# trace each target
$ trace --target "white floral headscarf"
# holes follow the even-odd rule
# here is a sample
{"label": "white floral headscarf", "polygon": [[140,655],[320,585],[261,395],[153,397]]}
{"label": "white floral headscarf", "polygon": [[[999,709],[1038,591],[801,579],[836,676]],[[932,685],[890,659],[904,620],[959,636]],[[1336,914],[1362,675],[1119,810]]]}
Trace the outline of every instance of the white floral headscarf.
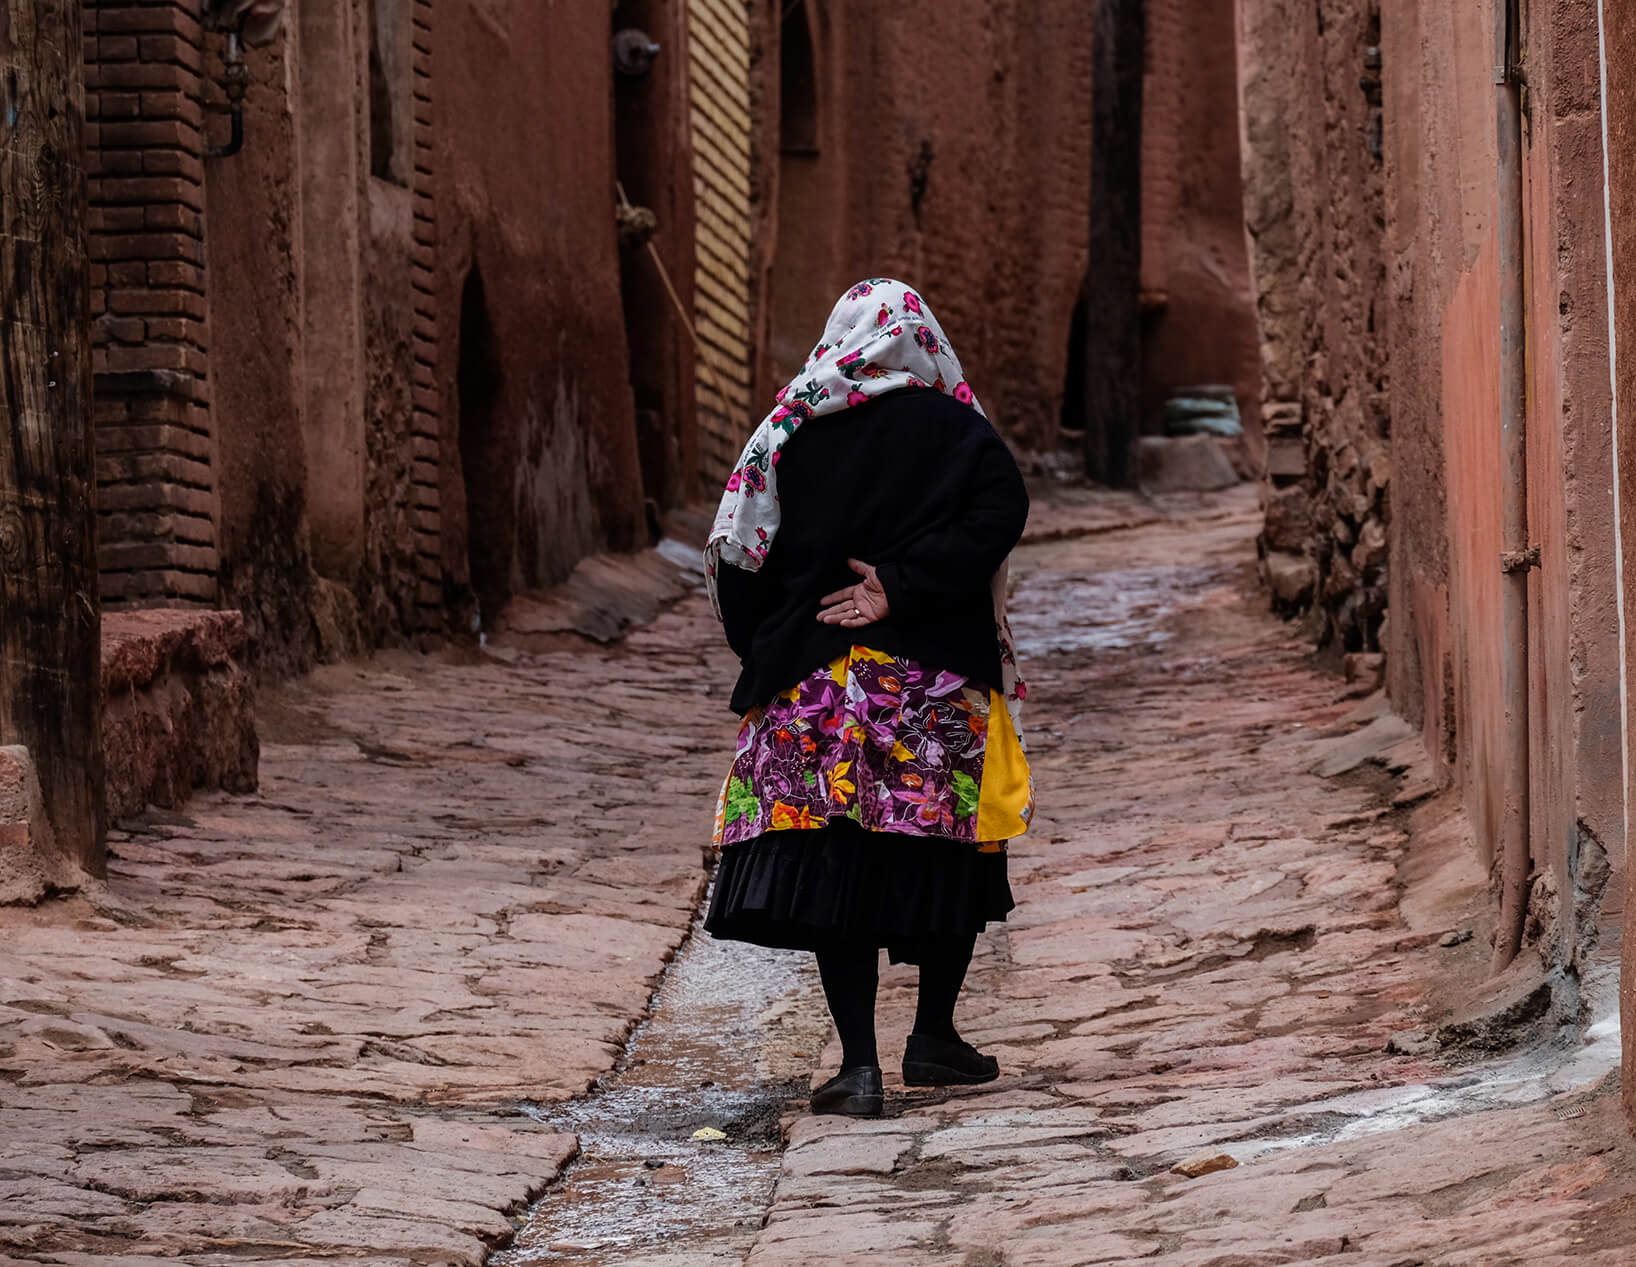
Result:
{"label": "white floral headscarf", "polygon": [[[943,330],[923,298],[903,281],[873,277],[857,283],[833,306],[821,339],[791,382],[777,393],[777,404],[751,435],[725,488],[704,554],[708,591],[719,617],[717,571],[723,564],[757,572],[767,557],[781,519],[776,470],[783,446],[803,422],[860,405],[878,396],[904,388],[928,388],[945,392],[983,413]],[[1014,648],[1005,616],[1006,564],[994,577],[995,614],[1004,676],[1004,692],[1020,730],[1020,703],[1027,689],[1017,675]]]}

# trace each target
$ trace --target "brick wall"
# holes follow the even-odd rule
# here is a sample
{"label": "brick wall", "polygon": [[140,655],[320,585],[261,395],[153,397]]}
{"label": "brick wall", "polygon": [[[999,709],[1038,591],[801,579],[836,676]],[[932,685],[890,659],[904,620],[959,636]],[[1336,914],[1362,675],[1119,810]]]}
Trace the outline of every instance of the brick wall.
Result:
{"label": "brick wall", "polygon": [[193,3],[89,4],[84,10],[89,215],[102,596],[108,605],[210,604],[215,600],[218,561],[205,317],[202,32]]}

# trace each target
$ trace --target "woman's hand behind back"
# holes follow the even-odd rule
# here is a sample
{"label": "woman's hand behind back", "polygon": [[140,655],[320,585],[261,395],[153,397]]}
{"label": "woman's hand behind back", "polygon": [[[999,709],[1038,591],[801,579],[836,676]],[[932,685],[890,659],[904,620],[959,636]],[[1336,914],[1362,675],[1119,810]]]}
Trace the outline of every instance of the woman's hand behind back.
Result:
{"label": "woman's hand behind back", "polygon": [[820,601],[821,607],[817,617],[819,622],[851,628],[859,628],[884,619],[889,613],[889,604],[884,590],[877,576],[875,567],[859,560],[848,558],[848,566],[864,579],[859,583],[824,596]]}

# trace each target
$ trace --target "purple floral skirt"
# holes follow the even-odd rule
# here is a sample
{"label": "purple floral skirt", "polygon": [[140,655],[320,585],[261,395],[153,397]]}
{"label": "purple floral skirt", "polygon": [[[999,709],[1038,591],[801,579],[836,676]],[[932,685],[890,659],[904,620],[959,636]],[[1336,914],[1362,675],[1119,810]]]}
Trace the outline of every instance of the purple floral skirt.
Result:
{"label": "purple floral skirt", "polygon": [[974,933],[1013,909],[1004,840],[1025,830],[1033,809],[1028,765],[1002,699],[961,677],[856,645],[851,651],[744,718],[734,762],[722,790],[715,831],[723,854],[705,926],[717,938],[812,950],[837,943],[885,946],[895,961],[918,962],[926,948]]}

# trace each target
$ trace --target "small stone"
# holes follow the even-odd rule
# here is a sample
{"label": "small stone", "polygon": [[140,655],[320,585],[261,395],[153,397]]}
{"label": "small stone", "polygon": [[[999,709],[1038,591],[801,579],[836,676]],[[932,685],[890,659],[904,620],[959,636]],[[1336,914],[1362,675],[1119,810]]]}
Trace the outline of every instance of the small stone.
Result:
{"label": "small stone", "polygon": [[1435,1050],[1441,1045],[1435,1034],[1418,1031],[1405,1031],[1393,1035],[1386,1044],[1387,1054],[1413,1056],[1426,1054]]}
{"label": "small stone", "polygon": [[1178,1163],[1171,1168],[1172,1172],[1190,1178],[1196,1178],[1212,1173],[1237,1167],[1240,1163],[1231,1154],[1206,1151],[1194,1155]]}
{"label": "small stone", "polygon": [[1266,499],[1263,538],[1268,550],[1285,551],[1299,551],[1312,534],[1314,525],[1311,499],[1306,489],[1298,484],[1270,490]]}
{"label": "small stone", "polygon": [[1192,491],[1217,491],[1239,483],[1239,477],[1216,439],[1205,434],[1179,437],[1142,436],[1137,439],[1134,454],[1137,483],[1144,492],[1161,493]]}
{"label": "small stone", "polygon": [[1312,560],[1303,556],[1280,552],[1272,552],[1267,555],[1264,565],[1267,582],[1278,600],[1285,604],[1297,605],[1306,601],[1310,596],[1317,579],[1317,569]]}
{"label": "small stone", "polygon": [[1353,565],[1359,572],[1367,572],[1384,565],[1388,555],[1388,541],[1385,526],[1379,519],[1369,518],[1363,524],[1351,556]]}
{"label": "small stone", "polygon": [[1453,930],[1443,935],[1438,942],[1438,946],[1447,948],[1458,946],[1472,939],[1474,931],[1468,929]]}
{"label": "small stone", "polygon": [[1325,579],[1323,590],[1326,598],[1333,599],[1349,593],[1356,587],[1359,578],[1344,554],[1336,554],[1331,560],[1328,574]]}

